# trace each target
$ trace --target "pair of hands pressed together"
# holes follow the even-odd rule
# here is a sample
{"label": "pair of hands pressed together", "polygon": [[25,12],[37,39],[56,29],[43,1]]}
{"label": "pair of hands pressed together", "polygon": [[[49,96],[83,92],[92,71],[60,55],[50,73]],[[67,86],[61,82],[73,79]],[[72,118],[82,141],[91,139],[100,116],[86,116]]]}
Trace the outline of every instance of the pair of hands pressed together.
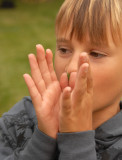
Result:
{"label": "pair of hands pressed together", "polygon": [[53,55],[51,50],[49,49],[46,50],[46,55],[44,48],[40,44],[36,46],[37,51],[37,55],[29,54],[29,59],[31,71],[31,76],[28,74],[24,74],[24,78],[30,94],[36,113],[38,124],[39,130],[51,137],[56,139],[58,131],[63,133],[68,132],[79,132],[83,131],[92,130],[92,101],[93,87],[90,68],[89,59],[86,53],[83,53],[79,56],[78,69],[77,73],[72,71],[69,82],[68,81],[67,73],[64,73],[61,75],[60,82],[57,79],[53,66]]}

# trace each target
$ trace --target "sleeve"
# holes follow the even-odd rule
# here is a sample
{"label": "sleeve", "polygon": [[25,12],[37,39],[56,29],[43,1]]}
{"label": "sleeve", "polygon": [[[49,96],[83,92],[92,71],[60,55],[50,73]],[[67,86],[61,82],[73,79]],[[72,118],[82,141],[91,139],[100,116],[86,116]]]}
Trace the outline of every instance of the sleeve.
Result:
{"label": "sleeve", "polygon": [[95,144],[95,140],[94,135],[95,135],[94,131],[86,131],[82,132],[66,133],[58,133],[58,140],[57,138],[60,155],[59,156],[59,160],[97,160],[96,155]]}
{"label": "sleeve", "polygon": [[46,135],[40,131],[39,131],[37,127],[36,127],[34,132],[32,136],[25,145],[21,146],[22,147],[18,146],[17,148],[11,147],[12,141],[14,141],[14,139],[8,135],[4,133],[4,135],[1,127],[0,130],[0,159],[3,160],[54,160],[55,158],[56,140]]}
{"label": "sleeve", "polygon": [[36,121],[34,121],[34,117],[36,118],[33,105],[32,104],[31,100],[29,97],[25,97],[11,108],[8,112],[3,114],[3,115],[0,119],[0,160],[52,160],[56,159],[54,158],[56,154],[56,148],[57,144],[56,140],[50,137],[43,133],[38,129]]}
{"label": "sleeve", "polygon": [[56,140],[46,135],[40,131],[39,131],[37,127],[36,127],[35,131],[32,137],[26,147],[22,150],[18,156],[18,160],[32,160],[30,159],[35,160],[54,160],[56,148]]}

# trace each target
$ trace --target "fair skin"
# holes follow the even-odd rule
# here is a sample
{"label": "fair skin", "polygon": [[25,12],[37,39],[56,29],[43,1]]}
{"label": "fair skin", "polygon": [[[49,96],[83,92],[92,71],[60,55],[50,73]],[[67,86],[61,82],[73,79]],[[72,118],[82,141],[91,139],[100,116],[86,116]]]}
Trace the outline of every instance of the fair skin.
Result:
{"label": "fair skin", "polygon": [[[82,43],[78,41],[73,37],[72,40],[62,34],[57,36],[57,47],[55,57],[55,64],[56,76],[53,68],[52,59],[52,52],[48,49],[46,52],[46,57],[43,47],[39,45],[37,47],[37,55],[36,57],[32,54],[29,55],[29,59],[31,70],[32,78],[27,74],[24,75],[24,78],[29,90],[30,95],[32,99],[35,109],[37,117],[38,123],[38,128],[43,132],[51,137],[56,138],[57,131],[64,132],[77,132],[90,130],[96,128],[119,112],[119,106],[120,98],[122,94],[122,77],[121,73],[122,67],[121,63],[122,59],[122,45],[115,46],[110,36],[109,37],[109,47],[107,48],[104,46],[100,47],[91,45],[88,38]],[[69,83],[66,72],[71,73]]]}
{"label": "fair skin", "polygon": [[46,56],[45,57],[45,52],[43,47],[41,45],[37,45],[36,47],[37,51],[37,55],[31,54],[28,56],[30,64],[32,78],[30,75],[26,74],[23,75],[29,91],[33,104],[35,109],[38,122],[38,128],[43,132],[53,138],[56,138],[58,130],[58,114],[59,106],[58,104],[59,98],[61,91],[60,86],[54,71],[53,66],[52,58],[53,56],[51,50],[48,49],[46,52]]}
{"label": "fair skin", "polygon": [[[98,46],[95,46],[91,45],[88,38],[85,39],[83,43],[78,41],[74,38],[73,37],[71,41],[67,38],[63,37],[63,35],[62,34],[58,36],[57,41],[57,47],[55,57],[55,66],[58,79],[60,79],[61,74],[65,71],[66,72],[70,73],[75,72],[77,72],[78,68],[78,61],[80,53],[85,52],[86,52],[89,57],[90,64],[93,83],[93,129],[95,129],[103,123],[112,117],[120,111],[119,106],[120,100],[122,93],[122,73],[121,75],[122,67],[121,63],[122,59],[122,45],[121,43],[116,46],[113,42],[111,36],[110,32],[108,35],[109,45],[107,47],[103,45],[102,47]],[[69,83],[70,87],[71,86],[73,85]]]}

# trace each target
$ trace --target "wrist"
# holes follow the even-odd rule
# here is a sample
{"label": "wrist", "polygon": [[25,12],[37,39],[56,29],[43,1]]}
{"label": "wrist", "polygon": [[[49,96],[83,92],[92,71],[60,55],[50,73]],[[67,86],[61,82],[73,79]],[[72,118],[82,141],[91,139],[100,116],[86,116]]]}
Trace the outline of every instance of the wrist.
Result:
{"label": "wrist", "polygon": [[[54,131],[56,132],[52,131],[49,131],[49,129],[45,129],[41,127],[40,128],[38,124],[38,130],[45,134],[46,135],[54,139],[57,139],[57,135],[58,131]],[[53,129],[52,128],[52,130],[53,130]]]}
{"label": "wrist", "polygon": [[63,115],[61,119],[60,118],[59,131],[61,133],[68,133],[77,132],[81,132],[86,131],[93,130],[92,123],[92,115],[89,115],[86,119],[86,115],[85,117],[82,115],[83,116],[79,115],[81,116],[76,116],[71,118],[70,116],[70,118],[66,118],[66,116],[64,119]]}

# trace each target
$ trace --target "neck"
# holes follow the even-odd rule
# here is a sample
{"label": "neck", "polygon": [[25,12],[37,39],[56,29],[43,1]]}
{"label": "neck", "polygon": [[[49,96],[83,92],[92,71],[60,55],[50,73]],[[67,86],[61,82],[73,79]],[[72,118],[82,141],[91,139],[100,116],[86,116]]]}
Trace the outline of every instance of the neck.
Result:
{"label": "neck", "polygon": [[100,110],[98,110],[94,112],[93,113],[93,128],[94,130],[104,123],[105,122],[110,119],[117,114],[120,110],[120,108],[119,103],[117,103],[110,105],[110,106]]}

